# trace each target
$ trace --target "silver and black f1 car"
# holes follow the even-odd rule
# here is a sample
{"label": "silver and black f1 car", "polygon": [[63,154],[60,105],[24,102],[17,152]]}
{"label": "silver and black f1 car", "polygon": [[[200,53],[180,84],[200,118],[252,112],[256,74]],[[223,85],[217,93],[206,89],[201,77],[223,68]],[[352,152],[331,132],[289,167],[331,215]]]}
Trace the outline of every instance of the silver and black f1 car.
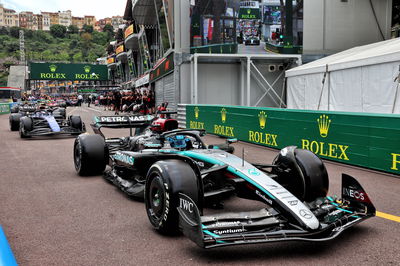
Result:
{"label": "silver and black f1 car", "polygon": [[21,138],[26,138],[34,136],[58,135],[63,134],[78,135],[82,133],[86,132],[85,125],[80,116],[70,116],[66,118],[61,114],[55,111],[54,112],[50,109],[40,109],[20,118],[19,131]]}
{"label": "silver and black f1 car", "polygon": [[[125,192],[132,195],[144,197],[147,214],[151,223],[159,232],[167,234],[181,231],[201,247],[208,248],[231,245],[295,240],[314,241],[332,240],[346,229],[366,219],[375,215],[375,208],[361,185],[353,178],[343,173],[341,199],[327,196],[329,185],[328,174],[322,161],[310,151],[299,149],[293,146],[282,149],[271,165],[252,164],[215,146],[207,146],[201,138],[205,131],[188,129],[165,132],[142,144],[146,148],[138,150],[113,150],[104,142],[95,142],[86,135],[79,136],[75,144],[75,164],[78,171],[85,169],[85,174],[97,174],[100,168],[104,169],[108,160],[111,168],[105,171],[106,178],[114,183],[122,184],[131,190]],[[208,207],[221,207],[221,201],[233,195],[246,199],[259,201],[265,204],[263,208],[256,210],[205,215],[204,210]]]}
{"label": "silver and black f1 car", "polygon": [[10,130],[13,131],[18,131],[19,129],[20,121],[21,117],[26,116],[30,116],[34,114],[37,110],[47,110],[53,114],[54,116],[66,118],[66,109],[61,107],[50,107],[45,105],[41,105],[37,103],[29,102],[31,103],[23,103],[16,105],[12,106],[11,113],[9,117]]}

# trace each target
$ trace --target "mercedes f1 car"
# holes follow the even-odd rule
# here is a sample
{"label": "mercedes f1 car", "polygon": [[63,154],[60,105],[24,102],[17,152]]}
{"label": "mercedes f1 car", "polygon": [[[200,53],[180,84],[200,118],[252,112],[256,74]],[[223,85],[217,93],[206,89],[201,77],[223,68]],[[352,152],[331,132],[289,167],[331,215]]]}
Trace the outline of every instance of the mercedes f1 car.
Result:
{"label": "mercedes f1 car", "polygon": [[[138,150],[114,150],[103,141],[96,141],[89,135],[81,135],[75,142],[75,163],[78,173],[96,174],[108,163],[111,167],[104,173],[107,180],[121,184],[131,189],[126,193],[144,198],[146,211],[151,224],[161,233],[168,234],[180,231],[201,247],[208,248],[231,245],[295,240],[314,241],[332,240],[346,229],[366,219],[375,215],[375,208],[367,194],[358,182],[350,176],[342,174],[342,199],[327,196],[329,185],[328,174],[322,161],[312,152],[291,146],[283,149],[271,164],[252,164],[226,151],[205,145],[201,137],[206,133],[202,130],[180,129],[162,133],[142,145],[146,148]],[[266,205],[262,209],[206,215],[203,211],[208,207],[221,207],[221,201],[234,195],[244,199],[260,201]]]}
{"label": "mercedes f1 car", "polygon": [[35,136],[58,135],[63,134],[78,135],[82,133],[86,132],[85,125],[80,116],[70,116],[66,118],[61,114],[51,109],[39,109],[25,116],[20,117],[19,129],[20,137],[25,138]]}

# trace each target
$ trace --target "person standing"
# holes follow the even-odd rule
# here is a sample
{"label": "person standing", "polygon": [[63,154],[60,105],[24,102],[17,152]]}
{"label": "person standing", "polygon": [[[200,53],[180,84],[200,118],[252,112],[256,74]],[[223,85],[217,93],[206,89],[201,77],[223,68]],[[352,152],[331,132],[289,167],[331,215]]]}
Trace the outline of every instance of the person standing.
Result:
{"label": "person standing", "polygon": [[88,106],[89,108],[92,100],[92,95],[89,95],[88,98]]}
{"label": "person standing", "polygon": [[81,106],[83,99],[83,97],[80,93],[78,96],[78,106]]}
{"label": "person standing", "polygon": [[113,98],[114,102],[114,110],[116,115],[118,115],[120,110],[121,102],[121,98],[122,98],[121,94],[119,90],[117,90],[115,91],[114,92]]}

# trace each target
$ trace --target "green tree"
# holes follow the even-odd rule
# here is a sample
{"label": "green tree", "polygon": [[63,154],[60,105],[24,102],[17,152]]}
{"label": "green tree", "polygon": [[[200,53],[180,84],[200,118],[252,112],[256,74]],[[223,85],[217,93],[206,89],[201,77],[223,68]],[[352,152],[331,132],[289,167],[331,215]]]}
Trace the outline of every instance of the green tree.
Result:
{"label": "green tree", "polygon": [[65,38],[67,30],[67,28],[65,26],[56,24],[51,26],[50,27],[50,32],[53,37],[60,38]]}
{"label": "green tree", "polygon": [[87,55],[89,49],[91,48],[92,44],[92,34],[88,33],[85,33],[81,34],[81,46],[83,49],[83,54],[86,55]]}
{"label": "green tree", "polygon": [[113,38],[114,34],[114,29],[112,25],[110,24],[106,24],[103,29],[103,32],[107,34],[107,41],[109,41]]}
{"label": "green tree", "polygon": [[96,54],[95,54],[93,50],[91,50],[88,55],[86,61],[90,63],[95,63],[97,58],[98,58]]}
{"label": "green tree", "polygon": [[10,36],[15,38],[19,38],[19,32],[20,28],[18,27],[12,26],[14,27],[10,27],[9,33],[10,31]]}
{"label": "green tree", "polygon": [[92,33],[93,41],[95,44],[104,45],[108,40],[107,33],[103,32],[99,32],[95,31]]}
{"label": "green tree", "polygon": [[73,62],[77,63],[79,62],[83,62],[83,56],[81,52],[79,52],[74,55],[73,56]]}
{"label": "green tree", "polygon": [[79,28],[75,25],[70,24],[72,25],[68,26],[68,33],[72,34],[76,34],[79,33]]}
{"label": "green tree", "polygon": [[82,31],[86,33],[92,33],[94,30],[92,25],[90,25],[84,24],[82,28]]}

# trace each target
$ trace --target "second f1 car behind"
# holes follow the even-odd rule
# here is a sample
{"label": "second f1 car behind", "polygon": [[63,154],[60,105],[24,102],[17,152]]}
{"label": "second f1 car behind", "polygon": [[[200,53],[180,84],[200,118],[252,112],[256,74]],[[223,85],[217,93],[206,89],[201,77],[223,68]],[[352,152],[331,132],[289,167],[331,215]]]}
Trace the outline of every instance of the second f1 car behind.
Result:
{"label": "second f1 car behind", "polygon": [[[108,160],[111,167],[105,171],[105,176],[109,179],[128,183],[136,189],[136,195],[144,195],[145,206],[149,220],[156,230],[165,234],[175,233],[180,231],[201,247],[208,248],[231,245],[295,240],[310,241],[321,241],[333,239],[346,229],[368,218],[375,216],[375,208],[363,188],[353,177],[343,174],[341,199],[327,196],[329,185],[328,174],[322,161],[312,152],[291,146],[283,149],[271,164],[252,164],[239,157],[217,148],[208,146],[200,139],[205,131],[188,129],[165,132],[156,137],[157,142],[143,143],[144,148],[138,151],[126,150],[111,150],[104,141],[94,141],[98,136],[83,136],[77,140],[75,147],[75,162],[86,163],[87,174],[98,174],[97,169],[104,169]],[[262,209],[243,212],[225,212],[207,215],[203,211],[208,207],[222,207],[221,202],[234,195],[244,199],[260,201],[266,205]],[[93,163],[92,173],[89,163]]]}

